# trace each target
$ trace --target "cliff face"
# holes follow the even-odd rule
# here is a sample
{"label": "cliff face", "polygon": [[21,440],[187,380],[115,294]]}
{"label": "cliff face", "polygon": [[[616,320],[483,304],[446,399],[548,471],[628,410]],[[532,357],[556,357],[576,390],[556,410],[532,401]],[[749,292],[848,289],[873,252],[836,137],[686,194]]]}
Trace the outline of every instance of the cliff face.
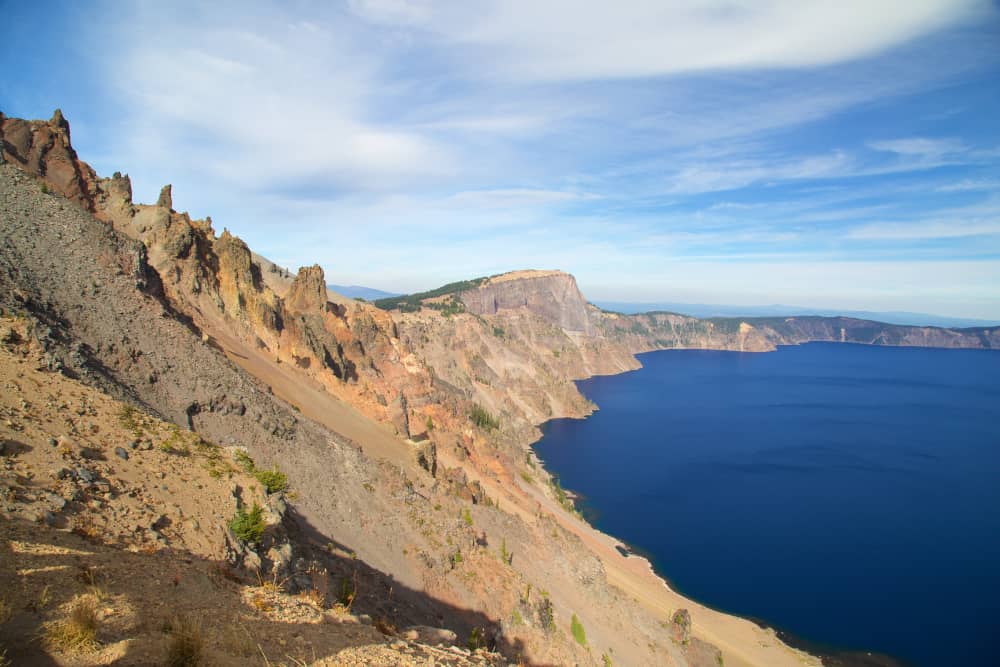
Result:
{"label": "cliff face", "polygon": [[468,311],[480,315],[495,315],[504,310],[524,309],[559,327],[564,330],[589,336],[593,331],[587,310],[587,303],[578,288],[574,276],[558,271],[519,271],[489,278],[476,288],[461,292],[458,296]]}

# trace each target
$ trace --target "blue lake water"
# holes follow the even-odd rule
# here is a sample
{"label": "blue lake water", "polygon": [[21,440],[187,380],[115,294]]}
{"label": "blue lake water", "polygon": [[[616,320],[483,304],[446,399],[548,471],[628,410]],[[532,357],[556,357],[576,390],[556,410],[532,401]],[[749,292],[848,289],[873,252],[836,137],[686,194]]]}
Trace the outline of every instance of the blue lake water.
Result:
{"label": "blue lake water", "polygon": [[915,665],[997,665],[1000,657],[1000,351],[893,348],[816,343],[761,354],[709,351],[664,351],[641,355],[643,370],[579,382],[580,390],[601,409],[587,420],[556,420],[546,424],[536,451],[567,488],[581,494],[584,512],[599,528],[644,551],[679,591],[717,609],[757,618],[807,640],[837,648],[884,652]]}

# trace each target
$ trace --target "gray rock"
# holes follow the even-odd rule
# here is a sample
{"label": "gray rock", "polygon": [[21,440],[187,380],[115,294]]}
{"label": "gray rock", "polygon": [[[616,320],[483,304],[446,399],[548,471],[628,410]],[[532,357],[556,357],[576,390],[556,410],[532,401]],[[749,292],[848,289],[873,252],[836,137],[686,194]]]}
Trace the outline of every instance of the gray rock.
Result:
{"label": "gray rock", "polygon": [[457,636],[455,632],[447,629],[421,625],[417,625],[407,627],[402,631],[401,636],[410,641],[415,641],[430,645],[453,645],[457,640]]}
{"label": "gray rock", "polygon": [[133,440],[128,443],[128,447],[133,450],[135,450],[139,448],[139,443],[137,440]]}
{"label": "gray rock", "polygon": [[273,547],[268,551],[267,558],[272,561],[275,571],[283,572],[287,570],[293,558],[293,552],[291,544],[287,542]]}
{"label": "gray rock", "polygon": [[259,571],[262,566],[262,560],[259,554],[248,548],[243,557],[243,564],[247,569]]}
{"label": "gray rock", "polygon": [[128,451],[122,447],[116,447],[114,451],[115,455],[120,458],[127,461],[129,457]]}
{"label": "gray rock", "polygon": [[50,492],[44,493],[43,499],[48,507],[53,511],[60,511],[64,508],[67,502],[64,498],[56,494]]}
{"label": "gray rock", "polygon": [[52,447],[56,447],[58,445],[58,441],[54,438],[50,437],[47,441],[48,445]]}
{"label": "gray rock", "polygon": [[97,475],[92,471],[84,467],[77,467],[75,470],[75,476],[77,480],[86,483],[93,483],[97,479]]}

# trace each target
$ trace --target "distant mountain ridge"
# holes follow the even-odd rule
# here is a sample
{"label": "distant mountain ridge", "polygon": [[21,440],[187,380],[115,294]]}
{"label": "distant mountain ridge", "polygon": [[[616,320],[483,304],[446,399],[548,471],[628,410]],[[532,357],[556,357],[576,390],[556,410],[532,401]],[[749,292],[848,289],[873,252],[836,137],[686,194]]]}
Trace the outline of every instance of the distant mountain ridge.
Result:
{"label": "distant mountain ridge", "polygon": [[353,285],[346,285],[326,284],[327,288],[343,296],[351,298],[361,298],[369,301],[373,301],[379,299],[401,296],[397,293],[389,292],[365,286]]}
{"label": "distant mountain ridge", "polygon": [[747,306],[716,304],[701,304],[670,302],[627,302],[602,300],[591,302],[602,309],[625,314],[636,314],[659,311],[666,311],[698,318],[743,317],[747,318],[792,316],[847,317],[907,326],[934,326],[946,328],[963,328],[992,327],[1000,325],[999,320],[954,317],[922,313],[899,311],[881,311],[843,310],[783,305],[779,304],[755,306]]}

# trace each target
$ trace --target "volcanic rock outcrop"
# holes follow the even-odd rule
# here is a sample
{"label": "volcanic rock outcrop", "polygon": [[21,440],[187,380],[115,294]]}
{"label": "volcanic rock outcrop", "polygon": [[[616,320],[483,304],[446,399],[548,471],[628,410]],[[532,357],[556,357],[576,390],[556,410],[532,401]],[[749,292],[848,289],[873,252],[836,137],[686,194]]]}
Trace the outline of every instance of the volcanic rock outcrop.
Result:
{"label": "volcanic rock outcrop", "polygon": [[564,330],[589,335],[593,333],[586,301],[578,288],[574,276],[558,271],[519,271],[489,278],[475,288],[461,292],[458,296],[470,312],[481,315],[494,315],[502,310],[525,309],[558,326]]}

